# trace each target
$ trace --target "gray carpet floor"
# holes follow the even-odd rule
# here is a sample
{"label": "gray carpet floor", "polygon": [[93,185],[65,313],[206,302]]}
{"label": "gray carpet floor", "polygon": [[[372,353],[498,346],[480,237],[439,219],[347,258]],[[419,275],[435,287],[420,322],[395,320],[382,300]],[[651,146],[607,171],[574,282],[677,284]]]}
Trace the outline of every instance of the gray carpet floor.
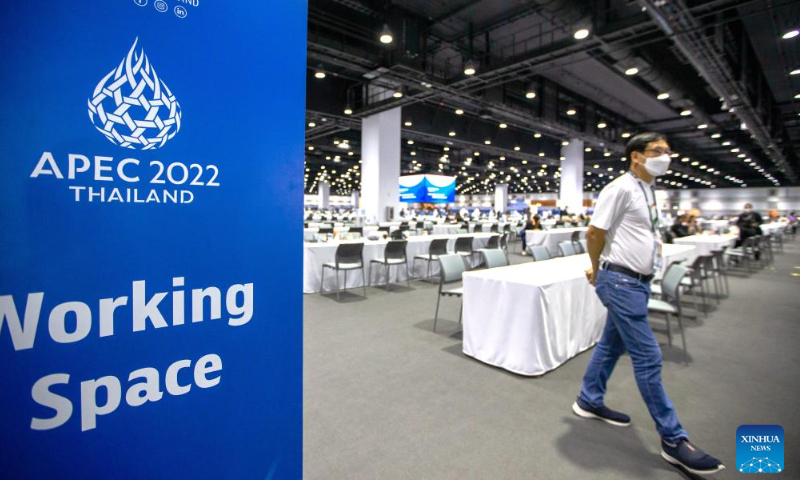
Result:
{"label": "gray carpet floor", "polygon": [[[331,295],[304,295],[304,479],[334,479],[665,479],[690,478],[661,459],[658,434],[637,389],[629,357],[622,357],[611,379],[606,404],[633,416],[633,426],[621,428],[575,417],[571,411],[591,349],[540,378],[522,377],[471,359],[462,353],[458,318],[459,300],[444,298],[437,333],[431,332],[437,286],[416,280],[410,287],[394,284],[392,292],[370,287],[365,301],[359,289],[343,294],[340,303]],[[681,350],[678,335],[674,348],[668,348],[664,321],[658,318],[651,319],[664,354],[663,380],[685,428],[697,445],[722,459],[728,468],[712,478],[734,478],[742,474],[736,472],[735,433],[741,424],[778,424],[785,428],[785,478],[800,477],[800,240],[790,241],[772,264],[752,274],[730,277],[731,296],[704,316],[685,322],[689,355]],[[530,258],[511,254],[512,263],[527,262]]]}

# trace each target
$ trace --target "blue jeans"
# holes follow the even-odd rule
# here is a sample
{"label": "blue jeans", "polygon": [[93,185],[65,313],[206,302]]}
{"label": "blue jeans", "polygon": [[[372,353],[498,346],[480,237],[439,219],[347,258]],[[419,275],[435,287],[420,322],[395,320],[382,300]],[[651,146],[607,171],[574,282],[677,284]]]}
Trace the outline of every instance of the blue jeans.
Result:
{"label": "blue jeans", "polygon": [[666,393],[661,377],[662,355],[647,318],[647,305],[651,286],[621,273],[601,269],[596,275],[596,293],[608,310],[607,320],[602,337],[595,347],[583,380],[580,399],[594,407],[603,407],[607,382],[621,354],[627,350],[631,357],[636,381],[641,394],[656,425],[657,431],[665,441],[673,443],[682,438],[688,439],[688,435],[679,423],[674,407]]}

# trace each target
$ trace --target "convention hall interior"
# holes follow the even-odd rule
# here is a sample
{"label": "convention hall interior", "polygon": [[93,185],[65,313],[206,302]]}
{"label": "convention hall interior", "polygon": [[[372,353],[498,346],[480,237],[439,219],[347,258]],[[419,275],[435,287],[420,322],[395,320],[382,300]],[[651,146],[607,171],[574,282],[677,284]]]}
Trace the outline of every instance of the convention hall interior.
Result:
{"label": "convention hall interior", "polygon": [[[607,320],[607,306],[590,280],[593,226],[603,230],[603,191],[627,181],[645,184],[636,172],[648,170],[652,144],[669,165],[653,176],[653,237],[661,238],[652,271],[633,274],[648,285],[647,320],[661,351],[660,377],[691,443],[726,465],[710,478],[732,478],[755,467],[737,461],[737,429],[743,425],[780,425],[785,433],[785,468],[799,468],[800,414],[797,409],[800,324],[800,243],[796,239],[800,198],[800,1],[782,0],[311,0],[308,6],[303,235],[304,380],[304,476],[311,479],[524,479],[533,478],[651,479],[694,478],[697,473],[667,458],[627,347],[608,380],[605,404],[630,416],[626,429],[585,412],[576,399]],[[635,139],[657,139],[637,147]]]}

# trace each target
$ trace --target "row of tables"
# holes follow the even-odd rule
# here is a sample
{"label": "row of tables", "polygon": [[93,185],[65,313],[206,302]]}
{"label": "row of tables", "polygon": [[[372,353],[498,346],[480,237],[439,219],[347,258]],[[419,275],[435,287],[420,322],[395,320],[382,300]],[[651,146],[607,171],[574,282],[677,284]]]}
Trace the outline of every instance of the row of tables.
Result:
{"label": "row of tables", "polygon": [[[326,274],[324,286],[322,282],[322,264],[330,262],[334,262],[336,249],[344,241],[332,241],[321,243],[304,243],[304,260],[303,293],[316,293],[324,291],[334,291],[336,287],[335,275]],[[427,253],[432,240],[443,238],[448,239],[448,250],[453,252],[456,238],[467,235],[449,234],[451,235],[421,235],[409,237],[406,251],[409,265],[409,274],[413,277],[419,277],[427,275],[427,264],[423,261],[413,261],[414,256]],[[370,280],[367,285],[384,285],[386,281],[385,268],[369,269],[371,260],[382,257],[388,240],[358,240],[364,242],[363,260]],[[361,270],[348,271],[346,287],[342,281],[344,276],[340,273],[340,284],[342,289],[360,287],[364,284]],[[495,234],[478,232],[470,234],[473,238],[473,250],[485,247],[490,237]],[[394,282],[406,281],[405,266],[391,266],[391,277]],[[433,262],[431,266],[431,275],[438,275],[439,267],[437,262]]]}

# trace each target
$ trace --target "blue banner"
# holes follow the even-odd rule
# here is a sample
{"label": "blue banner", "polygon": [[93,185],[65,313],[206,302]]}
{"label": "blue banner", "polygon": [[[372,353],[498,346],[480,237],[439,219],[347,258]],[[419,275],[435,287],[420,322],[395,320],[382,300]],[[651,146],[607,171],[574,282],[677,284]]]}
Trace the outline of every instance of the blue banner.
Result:
{"label": "blue banner", "polygon": [[110,478],[119,479],[296,479],[302,476],[302,234],[305,61],[306,3],[293,1],[149,0],[5,1],[0,19],[0,84],[2,171],[0,178],[0,417],[0,479]]}
{"label": "blue banner", "polygon": [[400,186],[399,190],[401,202],[414,203],[451,203],[455,201],[455,193],[456,179],[453,177],[438,175],[423,174],[421,175],[410,175],[400,177],[399,182]]}

